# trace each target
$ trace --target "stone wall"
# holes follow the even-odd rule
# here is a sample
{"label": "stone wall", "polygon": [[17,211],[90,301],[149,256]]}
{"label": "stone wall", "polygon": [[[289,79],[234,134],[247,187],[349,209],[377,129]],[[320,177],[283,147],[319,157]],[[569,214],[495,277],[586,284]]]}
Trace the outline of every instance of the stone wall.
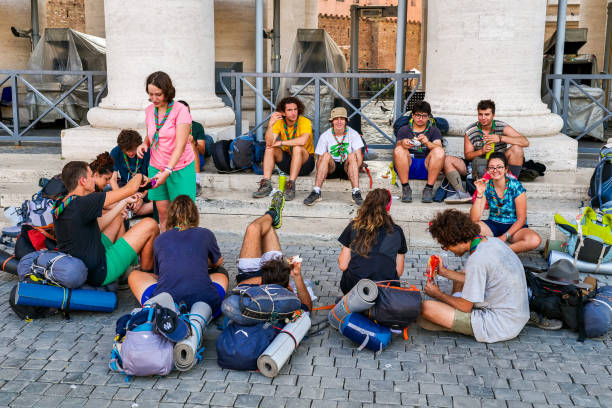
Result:
{"label": "stone wall", "polygon": [[64,28],[68,27],[78,31],[84,32],[86,27],[85,22],[85,7],[84,0],[47,0],[46,22],[46,26],[50,28]]}
{"label": "stone wall", "polygon": [[[377,19],[361,18],[359,26],[359,68],[382,69],[395,70],[396,19],[389,18],[383,19]],[[333,16],[319,14],[319,28],[325,29],[332,38],[338,45],[345,55],[348,65],[350,65],[350,18],[343,16]],[[419,66],[421,26],[420,22],[409,21],[406,26],[406,52],[405,69],[409,70]]]}

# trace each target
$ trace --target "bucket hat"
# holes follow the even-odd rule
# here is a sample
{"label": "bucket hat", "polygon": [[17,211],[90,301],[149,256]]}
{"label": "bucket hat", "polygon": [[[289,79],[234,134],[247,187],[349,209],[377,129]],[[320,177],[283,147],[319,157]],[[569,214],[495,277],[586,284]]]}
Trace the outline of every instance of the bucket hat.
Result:
{"label": "bucket hat", "polygon": [[329,121],[332,122],[335,118],[339,118],[339,117],[343,118],[348,119],[348,115],[347,110],[343,107],[336,107],[331,110],[330,117]]}
{"label": "bucket hat", "polygon": [[536,277],[543,281],[558,285],[572,285],[578,288],[590,289],[591,285],[583,283],[580,283],[579,271],[573,263],[566,259],[562,259],[555,262],[551,265],[548,270],[540,273],[534,274]]}

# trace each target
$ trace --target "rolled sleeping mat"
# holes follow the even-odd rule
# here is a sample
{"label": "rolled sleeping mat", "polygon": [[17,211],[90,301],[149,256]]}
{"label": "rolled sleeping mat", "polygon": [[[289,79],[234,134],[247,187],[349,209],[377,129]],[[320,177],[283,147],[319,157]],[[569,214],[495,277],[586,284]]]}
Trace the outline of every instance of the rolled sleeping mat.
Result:
{"label": "rolled sleeping mat", "polygon": [[1,270],[5,272],[17,275],[17,268],[19,261],[15,257],[15,256],[8,253],[0,249],[0,262]]}
{"label": "rolled sleeping mat", "polygon": [[339,330],[344,318],[351,313],[356,312],[362,312],[367,310],[374,306],[378,293],[378,288],[375,282],[368,279],[361,279],[336,305],[329,313],[328,318],[331,325]]}
{"label": "rolled sleeping mat", "polygon": [[359,313],[350,313],[343,321],[340,330],[342,334],[354,342],[360,345],[358,350],[365,348],[378,352],[381,352],[388,345],[391,340],[391,330],[375,323]]}
{"label": "rolled sleeping mat", "polygon": [[[607,275],[612,275],[612,262],[605,263],[601,263],[598,270],[597,268],[597,264],[576,260],[575,265],[580,272],[587,273],[595,273]],[[573,263],[575,262],[574,257],[569,254],[569,253],[552,250],[549,255],[548,260],[548,265],[550,266],[555,262],[562,259],[566,259]]]}
{"label": "rolled sleeping mat", "polygon": [[284,365],[307,333],[311,326],[311,321],[307,313],[302,313],[296,320],[285,325],[281,332],[276,336],[272,342],[259,357],[257,361],[257,366],[260,372],[267,377],[273,377],[277,376]]}
{"label": "rolled sleeping mat", "polygon": [[180,371],[187,371],[194,367],[198,361],[197,357],[197,353],[203,342],[203,336],[206,330],[207,324],[211,321],[212,311],[211,307],[207,303],[199,301],[193,304],[191,309],[189,318],[191,329],[191,334],[185,339],[175,344],[173,352],[174,362],[176,369]]}
{"label": "rolled sleeping mat", "polygon": [[26,282],[18,282],[15,300],[15,304],[19,305],[32,306],[55,308],[68,311],[82,310],[83,311],[108,312],[113,312],[117,304],[117,298],[115,293],[111,292],[82,289],[69,289],[57,286],[25,283]]}

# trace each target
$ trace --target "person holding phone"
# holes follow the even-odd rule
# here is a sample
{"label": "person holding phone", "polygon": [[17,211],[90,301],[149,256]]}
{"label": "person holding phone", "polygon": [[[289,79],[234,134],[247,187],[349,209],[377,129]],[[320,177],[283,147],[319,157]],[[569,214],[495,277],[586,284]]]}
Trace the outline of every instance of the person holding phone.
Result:
{"label": "person holding phone", "polygon": [[[516,253],[524,252],[535,249],[540,245],[541,241],[539,234],[528,227],[527,220],[527,203],[526,190],[518,180],[509,173],[508,160],[504,153],[499,152],[491,154],[487,162],[487,172],[490,176],[490,180],[482,178],[475,182],[476,190],[476,197],[471,209],[470,214],[473,221],[479,224],[481,236],[494,236],[509,244],[510,248]],[[487,203],[489,208],[489,218],[483,221],[481,217]]]}
{"label": "person holding phone", "polygon": [[271,115],[265,136],[266,146],[263,162],[263,177],[260,183],[258,190],[253,193],[253,198],[262,198],[268,196],[272,191],[271,177],[275,164],[282,171],[290,175],[285,186],[285,199],[290,202],[295,196],[295,182],[298,176],[305,176],[311,173],[315,167],[312,125],[311,121],[303,115],[305,108],[302,102],[297,97],[287,97],[280,100],[276,107],[276,111]]}
{"label": "person holding phone", "polygon": [[150,151],[149,177],[155,180],[155,187],[148,192],[149,199],[155,201],[159,217],[159,222],[162,233],[166,229],[168,209],[170,202],[180,195],[186,195],[195,201],[196,193],[195,158],[193,150],[186,147],[188,142],[192,120],[190,113],[187,107],[178,101],[174,101],[175,89],[169,76],[164,72],[159,71],[150,74],[146,80],[146,90],[152,103],[145,110],[146,116],[147,136],[144,141],[137,149],[137,156],[143,159],[145,152]]}

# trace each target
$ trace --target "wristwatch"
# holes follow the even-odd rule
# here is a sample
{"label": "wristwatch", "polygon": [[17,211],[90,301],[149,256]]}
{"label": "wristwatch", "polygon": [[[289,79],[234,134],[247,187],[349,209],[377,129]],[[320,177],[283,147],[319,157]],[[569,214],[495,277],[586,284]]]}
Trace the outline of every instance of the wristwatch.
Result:
{"label": "wristwatch", "polygon": [[505,234],[507,242],[511,242],[512,235],[510,233],[506,232]]}

